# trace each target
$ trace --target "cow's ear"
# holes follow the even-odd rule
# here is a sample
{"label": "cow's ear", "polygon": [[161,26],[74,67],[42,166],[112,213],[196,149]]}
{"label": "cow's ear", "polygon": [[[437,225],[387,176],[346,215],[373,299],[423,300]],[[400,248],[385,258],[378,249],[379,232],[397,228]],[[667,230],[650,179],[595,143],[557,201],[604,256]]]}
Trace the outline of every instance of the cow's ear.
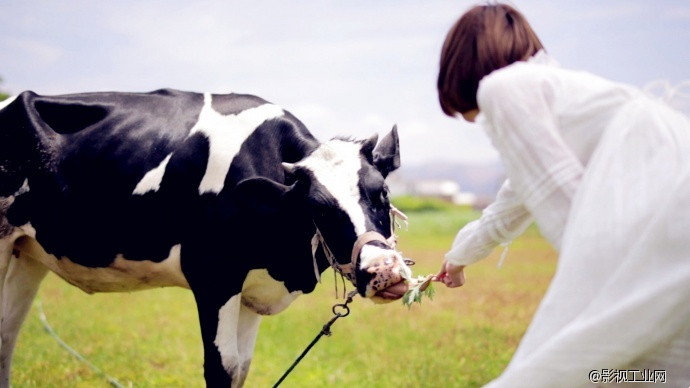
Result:
{"label": "cow's ear", "polygon": [[233,196],[240,204],[240,205],[262,214],[271,214],[279,212],[285,206],[285,202],[292,196],[287,195],[293,190],[295,185],[287,186],[263,177],[256,177],[243,180],[238,183],[233,192]]}
{"label": "cow's ear", "polygon": [[387,134],[373,151],[373,163],[385,178],[389,173],[399,168],[401,163],[400,161],[399,140],[397,130],[397,125],[395,125],[389,134]]}
{"label": "cow's ear", "polygon": [[369,163],[373,164],[373,154],[376,144],[378,140],[378,134],[374,134],[369,138],[362,143],[361,153],[365,156]]}

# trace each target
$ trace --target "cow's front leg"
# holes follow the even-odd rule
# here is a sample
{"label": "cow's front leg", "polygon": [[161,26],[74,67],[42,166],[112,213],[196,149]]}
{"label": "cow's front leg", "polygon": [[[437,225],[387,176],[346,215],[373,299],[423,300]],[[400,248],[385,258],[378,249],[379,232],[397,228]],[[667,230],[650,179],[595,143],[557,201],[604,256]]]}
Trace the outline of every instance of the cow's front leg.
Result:
{"label": "cow's front leg", "polygon": [[[3,292],[6,276],[12,257],[12,253],[14,241],[8,237],[0,239],[0,316],[2,313],[2,308]],[[3,362],[0,357],[0,387],[8,387],[10,382],[10,364]],[[0,354],[3,347],[1,334],[0,336]],[[2,324],[0,319],[0,333],[3,332],[1,328]]]}
{"label": "cow's front leg", "polygon": [[252,359],[257,336],[259,330],[259,326],[261,322],[261,316],[243,305],[240,307],[240,313],[238,329],[238,348],[241,365],[241,384],[243,384],[247,377]]}
{"label": "cow's front leg", "polygon": [[218,325],[216,337],[214,342],[220,354],[223,366],[232,378],[233,386],[241,387],[245,382],[250,366],[261,317],[246,307],[241,302],[241,293],[234,296],[219,309],[218,316]]}
{"label": "cow's front leg", "polygon": [[[0,387],[8,387],[10,383],[10,371],[15,345],[21,326],[27,315],[41,283],[48,271],[46,267],[26,255],[19,258],[13,257],[10,261],[2,289],[2,317],[0,329],[1,344],[0,349]],[[0,252],[0,261],[4,262],[7,256],[6,252]],[[6,270],[0,269],[0,275]]]}
{"label": "cow's front leg", "polygon": [[213,303],[211,297],[197,297],[197,303],[199,310],[200,324],[204,346],[204,376],[208,387],[242,387],[247,376],[253,352],[261,316],[241,305],[241,294],[237,294],[224,303],[217,301]]}
{"label": "cow's front leg", "polygon": [[199,316],[199,320],[204,350],[204,377],[206,382],[206,386],[210,388],[221,387],[225,388],[237,386],[238,382],[232,379],[232,374],[225,371],[220,352],[215,343],[219,326],[219,312],[223,304],[214,302],[207,296],[199,295],[196,291],[195,294]]}

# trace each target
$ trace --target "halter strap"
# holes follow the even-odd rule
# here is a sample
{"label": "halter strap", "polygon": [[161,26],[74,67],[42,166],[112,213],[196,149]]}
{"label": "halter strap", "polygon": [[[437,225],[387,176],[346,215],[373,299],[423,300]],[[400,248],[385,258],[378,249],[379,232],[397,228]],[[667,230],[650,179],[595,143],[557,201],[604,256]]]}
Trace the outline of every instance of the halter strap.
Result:
{"label": "halter strap", "polygon": [[408,217],[403,213],[392,205],[390,205],[391,227],[391,236],[387,239],[380,233],[373,231],[368,231],[358,236],[353,246],[350,263],[344,264],[338,263],[334,255],[327,245],[320,231],[316,226],[316,230],[311,242],[315,276],[320,283],[320,275],[316,259],[316,252],[320,244],[331,267],[336,271],[356,285],[355,272],[358,257],[362,248],[368,243],[374,241],[379,241],[383,243],[388,247],[395,250],[397,243],[397,237],[394,232],[396,225],[399,229],[401,225],[397,222],[396,217],[400,218],[407,224]]}
{"label": "halter strap", "polygon": [[392,234],[390,239],[386,239],[384,236],[377,232],[373,231],[368,231],[358,236],[358,237],[353,247],[350,266],[356,265],[357,259],[362,248],[368,243],[374,241],[379,241],[383,243],[387,246],[394,249],[396,244],[395,235]]}

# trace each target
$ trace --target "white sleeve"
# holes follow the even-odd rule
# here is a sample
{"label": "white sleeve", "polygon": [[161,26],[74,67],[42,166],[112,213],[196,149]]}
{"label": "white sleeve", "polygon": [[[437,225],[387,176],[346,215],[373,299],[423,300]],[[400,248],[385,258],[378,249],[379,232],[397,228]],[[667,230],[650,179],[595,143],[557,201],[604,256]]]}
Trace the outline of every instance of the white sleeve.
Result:
{"label": "white sleeve", "polygon": [[487,256],[498,244],[510,241],[522,233],[532,221],[532,217],[523,206],[515,192],[511,189],[510,182],[506,180],[499,191],[496,200],[485,209],[480,218],[469,223],[458,232],[451,249],[445,256],[446,260],[456,265],[469,265]]}
{"label": "white sleeve", "polygon": [[580,184],[584,168],[572,149],[566,144],[560,132],[554,108],[557,83],[545,77],[538,66],[520,63],[490,74],[481,81],[477,97],[479,106],[484,118],[484,128],[502,158],[508,178],[520,201],[534,218],[542,234],[555,248],[559,249],[572,200]]}

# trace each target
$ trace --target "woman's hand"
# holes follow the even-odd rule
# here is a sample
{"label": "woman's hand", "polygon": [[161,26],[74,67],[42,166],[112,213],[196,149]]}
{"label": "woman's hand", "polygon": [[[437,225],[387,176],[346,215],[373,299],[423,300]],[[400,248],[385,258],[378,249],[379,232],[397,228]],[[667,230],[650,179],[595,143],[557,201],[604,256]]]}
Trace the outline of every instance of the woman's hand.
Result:
{"label": "woman's hand", "polygon": [[455,265],[444,260],[441,271],[437,275],[436,274],[432,280],[442,282],[448,287],[453,288],[459,287],[465,284],[464,266]]}

